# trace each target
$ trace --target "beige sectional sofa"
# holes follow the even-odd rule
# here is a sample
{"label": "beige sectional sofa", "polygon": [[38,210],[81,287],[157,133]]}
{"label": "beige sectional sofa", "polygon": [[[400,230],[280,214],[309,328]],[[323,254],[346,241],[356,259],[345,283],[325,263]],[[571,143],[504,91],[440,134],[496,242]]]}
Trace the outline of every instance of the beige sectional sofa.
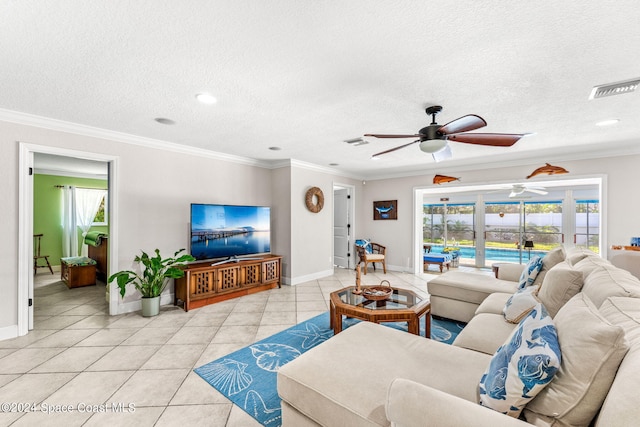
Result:
{"label": "beige sectional sofa", "polygon": [[[640,280],[588,251],[574,250],[557,250],[549,255],[540,277],[538,297],[552,315],[562,352],[562,364],[552,381],[526,405],[519,420],[479,405],[479,382],[495,352],[518,325],[505,321],[501,310],[517,285],[504,277],[515,277],[516,273],[507,268],[501,278],[487,281],[487,289],[482,289],[481,280],[473,272],[467,281],[459,271],[442,274],[435,287],[440,289],[441,307],[461,307],[466,314],[475,305],[474,314],[451,346],[384,326],[366,322],[358,323],[282,367],[278,373],[278,391],[282,399],[283,426],[287,427],[300,426],[516,426],[521,425],[556,426],[631,426],[640,423],[640,399],[636,392],[640,379]],[[461,288],[456,290],[452,279],[453,275]]]}

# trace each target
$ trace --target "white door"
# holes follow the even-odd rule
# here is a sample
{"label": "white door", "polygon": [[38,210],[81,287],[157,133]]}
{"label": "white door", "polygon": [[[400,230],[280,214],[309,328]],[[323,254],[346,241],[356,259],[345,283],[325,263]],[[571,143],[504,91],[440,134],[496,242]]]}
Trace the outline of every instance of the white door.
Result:
{"label": "white door", "polygon": [[349,204],[350,198],[348,189],[334,189],[334,265],[340,267],[349,268],[350,227],[349,208]]}

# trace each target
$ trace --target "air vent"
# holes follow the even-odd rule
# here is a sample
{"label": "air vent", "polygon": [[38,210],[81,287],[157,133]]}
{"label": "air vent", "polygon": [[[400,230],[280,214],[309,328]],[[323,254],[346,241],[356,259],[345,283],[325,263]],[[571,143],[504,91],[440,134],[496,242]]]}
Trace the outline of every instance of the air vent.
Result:
{"label": "air vent", "polygon": [[626,93],[630,93],[635,91],[640,83],[640,79],[636,79],[627,81],[602,85],[596,86],[593,88],[589,96],[590,100],[609,96],[618,95]]}
{"label": "air vent", "polygon": [[369,142],[360,137],[356,138],[344,140],[344,142],[356,146],[368,144]]}

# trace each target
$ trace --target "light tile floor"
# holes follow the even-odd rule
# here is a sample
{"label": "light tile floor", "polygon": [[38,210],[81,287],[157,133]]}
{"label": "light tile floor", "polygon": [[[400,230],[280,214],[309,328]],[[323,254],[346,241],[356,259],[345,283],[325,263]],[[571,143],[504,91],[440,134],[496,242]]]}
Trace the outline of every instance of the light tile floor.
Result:
{"label": "light tile floor", "polygon": [[[287,286],[234,299],[185,312],[179,307],[163,306],[159,317],[145,318],[138,312],[109,317],[104,284],[69,290],[56,276],[38,272],[34,303],[34,329],[25,336],[0,342],[0,403],[14,403],[19,412],[0,411],[0,426],[165,426],[235,426],[259,427],[258,423],[195,374],[193,369],[328,310],[329,293],[355,283],[355,271],[337,268],[332,276],[291,287]],[[426,297],[426,281],[437,273],[422,276],[393,272],[372,272],[362,276],[364,285],[376,285],[386,278],[393,286],[409,288]],[[119,411],[104,411],[104,404],[124,404]],[[33,412],[29,406],[34,404],[53,413]],[[42,281],[51,283],[40,287]]]}

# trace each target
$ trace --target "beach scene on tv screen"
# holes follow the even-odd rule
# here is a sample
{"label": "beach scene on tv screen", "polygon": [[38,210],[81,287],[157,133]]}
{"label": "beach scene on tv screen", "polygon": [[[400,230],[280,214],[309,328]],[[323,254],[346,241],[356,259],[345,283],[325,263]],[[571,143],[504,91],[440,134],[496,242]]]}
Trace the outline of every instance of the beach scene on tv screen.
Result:
{"label": "beach scene on tv screen", "polygon": [[257,206],[207,205],[193,204],[191,208],[191,254],[199,260],[210,259],[270,252],[270,208]]}

